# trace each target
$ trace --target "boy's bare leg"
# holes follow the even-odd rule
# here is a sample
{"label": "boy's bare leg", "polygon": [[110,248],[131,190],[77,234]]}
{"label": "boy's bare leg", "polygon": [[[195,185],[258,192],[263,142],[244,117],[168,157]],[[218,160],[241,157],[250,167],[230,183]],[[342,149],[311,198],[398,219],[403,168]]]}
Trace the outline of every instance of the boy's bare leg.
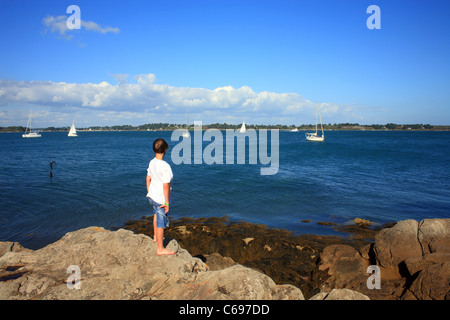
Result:
{"label": "boy's bare leg", "polygon": [[155,244],[157,241],[157,219],[156,214],[154,214],[153,223],[154,234],[153,241]]}
{"label": "boy's bare leg", "polygon": [[156,238],[158,243],[157,254],[158,255],[172,255],[176,252],[164,248],[163,244],[163,240],[164,228],[157,228],[157,236]]}

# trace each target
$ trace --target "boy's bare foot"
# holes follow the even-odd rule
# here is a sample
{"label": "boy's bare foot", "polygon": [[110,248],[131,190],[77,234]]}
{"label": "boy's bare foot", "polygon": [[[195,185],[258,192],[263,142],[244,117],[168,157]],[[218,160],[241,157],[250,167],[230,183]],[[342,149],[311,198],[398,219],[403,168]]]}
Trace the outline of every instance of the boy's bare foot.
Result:
{"label": "boy's bare foot", "polygon": [[157,242],[156,237],[154,240],[153,238],[153,243],[156,243]]}
{"label": "boy's bare foot", "polygon": [[166,249],[162,249],[161,251],[157,250],[157,255],[161,256],[162,255],[174,255],[175,253],[176,252]]}

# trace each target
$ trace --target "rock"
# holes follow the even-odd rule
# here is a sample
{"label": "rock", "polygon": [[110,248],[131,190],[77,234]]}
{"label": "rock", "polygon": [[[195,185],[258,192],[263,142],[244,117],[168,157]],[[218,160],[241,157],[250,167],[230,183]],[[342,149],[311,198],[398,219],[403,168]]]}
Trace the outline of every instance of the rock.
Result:
{"label": "rock", "polygon": [[[187,249],[192,255],[205,257],[210,254],[219,253],[223,257],[229,257],[239,264],[261,271],[273,279],[276,284],[290,284],[300,289],[307,299],[319,291],[322,279],[320,274],[313,278],[310,274],[316,269],[318,257],[325,247],[332,244],[347,244],[359,248],[366,244],[375,237],[376,230],[365,229],[358,226],[351,230],[345,230],[345,237],[335,236],[321,236],[308,234],[296,235],[291,232],[281,229],[269,228],[263,225],[231,220],[227,217],[211,217],[207,218],[183,218],[176,220],[171,220],[171,226],[165,230],[165,236],[177,239],[181,246]],[[152,220],[143,217],[142,219],[128,222],[126,228],[138,233],[143,233],[149,236],[153,236],[153,229]],[[253,238],[246,246],[242,239]],[[186,226],[186,233],[182,233],[184,228],[178,229],[178,226]],[[358,239],[353,237],[354,231],[358,233]],[[207,259],[205,264],[212,267]],[[207,227],[210,232],[204,232]],[[368,231],[373,232],[368,236]]]}
{"label": "rock", "polygon": [[177,226],[176,228],[178,232],[182,235],[190,234],[190,231],[187,231],[187,230],[186,226]]}
{"label": "rock", "polygon": [[379,231],[375,237],[374,251],[376,255],[376,258],[380,266],[394,271],[389,275],[395,277],[395,270],[398,271],[398,265],[407,258],[413,256],[422,256],[422,249],[418,239],[418,222],[414,220],[403,220],[405,221],[400,221],[391,228],[386,228]]}
{"label": "rock", "polygon": [[444,253],[434,253],[426,254],[423,256],[410,257],[404,262],[412,283],[408,288],[407,294],[410,293],[414,299],[425,300],[442,300],[450,298],[450,253]]}
{"label": "rock", "polygon": [[419,300],[446,300],[450,299],[450,261],[448,261],[441,263],[428,263],[420,272],[418,276],[411,285],[408,290]]}
{"label": "rock", "polygon": [[334,289],[330,291],[332,292],[322,292],[317,294],[309,299],[310,300],[369,300],[371,299],[367,296],[359,292],[347,289]]}
{"label": "rock", "polygon": [[301,290],[294,286],[292,285],[286,284],[284,285],[277,285],[277,289],[278,289],[273,296],[274,301],[275,300],[305,300],[305,298]]}
{"label": "rock", "polygon": [[[96,227],[91,227],[68,233],[58,241],[38,250],[7,251],[0,259],[0,299],[168,299],[303,299],[303,294],[299,289],[290,285],[277,286],[272,279],[258,271],[238,265],[215,271],[210,271],[202,260],[191,256],[189,252],[180,247],[177,241],[166,239],[168,249],[176,251],[174,256],[156,256],[156,246],[150,237],[122,229],[111,231]],[[77,274],[77,269],[81,278],[73,282]],[[80,289],[73,288],[73,284],[80,285]]]}
{"label": "rock", "polygon": [[[406,278],[409,283],[415,279],[410,279],[414,274],[428,266],[433,259],[437,259],[438,255],[425,257],[431,253],[450,253],[450,219],[424,219],[419,223],[414,220],[399,221],[391,228],[386,228],[379,231],[375,238],[375,242],[373,247],[377,262],[382,268],[384,279],[397,279]],[[447,256],[438,256],[441,258],[449,261]]]}
{"label": "rock", "polygon": [[445,252],[450,253],[450,219],[425,219],[420,222],[418,232],[418,239],[422,247],[423,254],[431,253],[436,252]]}
{"label": "rock", "polygon": [[242,239],[246,246],[247,245],[252,241],[256,239],[252,237],[248,237],[243,239]]}
{"label": "rock", "polygon": [[234,266],[224,269],[218,271],[206,272],[199,275],[196,281],[192,282],[177,283],[166,287],[164,291],[159,295],[158,299],[186,299],[203,300],[208,299],[212,300],[233,299],[257,300],[278,299],[282,298],[287,299],[304,300],[303,295],[299,289],[290,285],[284,286],[276,286],[272,279],[260,272],[240,265],[234,265]]}
{"label": "rock", "polygon": [[373,244],[368,244],[363,247],[359,249],[359,252],[362,257],[367,260],[371,260],[372,258],[373,248]]}
{"label": "rock", "polygon": [[326,247],[323,251],[320,258],[320,263],[318,269],[321,271],[328,270],[328,274],[330,276],[323,285],[323,290],[328,291],[334,288],[351,288],[360,287],[361,283],[365,283],[368,275],[366,271],[369,264],[367,260],[363,259],[356,249],[348,245],[332,245]]}
{"label": "rock", "polygon": [[316,294],[307,300],[324,300],[325,298],[329,293],[324,291],[325,292],[320,292]]}
{"label": "rock", "polygon": [[234,260],[229,257],[224,257],[218,253],[213,253],[208,255],[204,255],[205,261],[203,261],[207,264],[209,272],[210,271],[214,271],[224,269],[232,266],[236,264]]}
{"label": "rock", "polygon": [[[403,286],[405,280],[393,281],[386,281],[384,271],[381,272],[381,289],[372,289],[368,288],[367,281],[372,274],[368,268],[371,264],[370,259],[366,259],[361,256],[356,249],[347,245],[332,245],[326,247],[323,251],[320,258],[317,269],[313,272],[312,277],[318,277],[321,281],[320,290],[326,292],[330,292],[334,289],[348,289],[356,291],[373,299],[380,300],[389,300],[401,295],[403,289],[399,292],[399,287]],[[323,295],[320,299],[324,299]],[[369,251],[369,248],[364,249]]]}
{"label": "rock", "polygon": [[[450,287],[450,247],[450,219],[424,219],[419,223],[414,220],[399,221],[391,228],[382,229],[375,237],[375,242],[373,246],[374,260],[376,260],[381,268],[382,289],[387,286],[393,287],[392,295],[404,299],[443,299],[449,295]],[[404,281],[399,287],[399,281]]]}
{"label": "rock", "polygon": [[363,219],[359,218],[355,218],[353,221],[353,223],[362,227],[367,228],[370,226],[375,224],[375,223],[368,220]]}
{"label": "rock", "polygon": [[417,273],[423,270],[430,265],[437,264],[442,264],[450,261],[450,253],[432,253],[430,254],[426,254],[423,256],[419,256],[411,257],[407,258],[404,262],[407,269],[409,275],[413,276]]}
{"label": "rock", "polygon": [[24,251],[30,250],[21,246],[20,243],[16,242],[13,242],[8,241],[4,242],[0,242],[0,257],[4,255],[5,253],[10,252],[16,252],[26,250]]}
{"label": "rock", "polygon": [[[321,289],[326,292],[340,288],[351,289],[366,295],[373,299],[444,299],[450,297],[450,253],[449,247],[450,219],[425,219],[419,223],[414,220],[399,221],[393,227],[380,230],[375,237],[375,242],[360,248],[360,255],[352,246],[336,245],[328,246],[323,250],[318,268],[319,271],[327,271],[329,277],[323,280]],[[367,288],[367,266],[375,264],[380,267],[381,289],[371,289]],[[314,299],[325,299],[329,295],[323,292]]]}

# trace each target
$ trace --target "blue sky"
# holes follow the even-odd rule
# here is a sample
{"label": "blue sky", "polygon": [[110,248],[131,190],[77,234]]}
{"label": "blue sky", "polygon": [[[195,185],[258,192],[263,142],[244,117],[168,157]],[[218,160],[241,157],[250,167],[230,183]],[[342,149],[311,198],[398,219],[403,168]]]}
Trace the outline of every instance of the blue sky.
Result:
{"label": "blue sky", "polygon": [[[357,122],[362,124],[385,123],[425,123],[450,125],[450,2],[445,0],[419,1],[343,0],[249,1],[97,1],[64,0],[38,1],[0,0],[0,126],[25,125],[29,111],[33,110],[35,126],[67,126],[74,120],[78,126],[129,124],[135,125],[153,122],[183,123],[187,109],[191,121],[239,123],[300,124],[314,122],[314,105],[319,102],[324,123]],[[71,14],[66,12],[68,6],[75,4],[80,8],[82,25],[80,30],[68,30],[65,23]],[[365,21],[372,15],[365,12],[372,3],[381,9],[381,30],[368,30]]]}

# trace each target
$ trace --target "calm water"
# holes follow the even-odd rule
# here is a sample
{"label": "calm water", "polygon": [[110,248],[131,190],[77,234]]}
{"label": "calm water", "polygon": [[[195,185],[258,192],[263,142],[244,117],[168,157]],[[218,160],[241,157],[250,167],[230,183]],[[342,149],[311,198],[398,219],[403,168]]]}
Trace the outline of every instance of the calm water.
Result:
{"label": "calm water", "polygon": [[[345,223],[359,217],[382,223],[406,219],[450,218],[450,132],[333,132],[326,132],[326,141],[322,143],[306,142],[303,133],[280,132],[280,163],[278,175],[260,176],[260,164],[254,165],[172,165],[170,151],[165,159],[171,164],[174,175],[171,211],[171,217],[191,216],[195,217],[228,215],[233,218],[285,228],[301,233],[330,234],[330,229],[311,223],[301,223],[302,219]],[[67,232],[88,226],[119,227],[126,221],[150,214],[150,208],[146,199],[145,176],[148,163],[153,156],[152,143],[155,138],[164,137],[172,147],[177,143],[170,141],[171,132],[79,132],[79,138],[68,138],[66,133],[43,133],[41,139],[23,139],[19,133],[0,134],[0,241],[18,241],[26,247],[35,249],[57,240]],[[51,179],[49,161],[56,161]]]}

